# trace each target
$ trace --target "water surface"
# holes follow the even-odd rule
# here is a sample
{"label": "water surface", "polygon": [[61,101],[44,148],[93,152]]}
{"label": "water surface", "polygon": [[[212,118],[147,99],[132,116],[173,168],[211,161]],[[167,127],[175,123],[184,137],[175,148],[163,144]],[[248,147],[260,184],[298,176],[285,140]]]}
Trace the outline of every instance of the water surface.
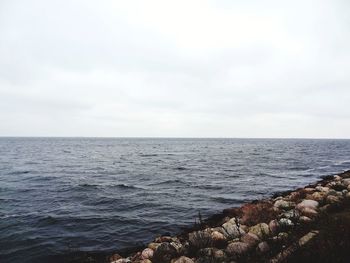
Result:
{"label": "water surface", "polygon": [[76,138],[0,138],[0,262],[48,262],[52,255],[64,255],[76,250],[109,252],[149,241],[156,235],[163,233],[175,233],[183,227],[193,223],[199,212],[204,216],[211,215],[231,206],[237,206],[247,201],[268,196],[277,191],[289,190],[316,181],[320,176],[337,173],[350,168],[350,140],[213,139],[118,139]]}

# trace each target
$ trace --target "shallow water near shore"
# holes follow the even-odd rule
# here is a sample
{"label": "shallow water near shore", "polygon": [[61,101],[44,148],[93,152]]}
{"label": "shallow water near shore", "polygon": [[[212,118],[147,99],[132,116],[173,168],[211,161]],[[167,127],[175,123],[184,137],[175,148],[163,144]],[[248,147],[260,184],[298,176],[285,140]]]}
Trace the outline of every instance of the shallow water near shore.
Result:
{"label": "shallow water near shore", "polygon": [[288,190],[307,185],[317,180],[320,176],[333,174],[350,169],[350,140],[238,139],[124,139],[70,138],[0,138],[0,262],[45,262],[53,255],[65,255],[77,250],[107,252],[121,249],[149,241],[158,234],[175,233],[183,227],[192,225],[199,212],[204,218],[229,207],[236,206],[248,201],[269,196],[275,192]]}

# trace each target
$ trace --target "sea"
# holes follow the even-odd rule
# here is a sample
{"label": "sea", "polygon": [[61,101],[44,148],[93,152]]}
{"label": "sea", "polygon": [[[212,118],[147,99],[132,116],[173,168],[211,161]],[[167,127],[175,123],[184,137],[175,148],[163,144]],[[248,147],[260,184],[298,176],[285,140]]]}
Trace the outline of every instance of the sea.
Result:
{"label": "sea", "polygon": [[51,262],[68,262],[70,256],[79,253],[110,253],[145,244],[161,234],[176,234],[186,227],[193,225],[200,215],[205,218],[220,212],[226,208],[238,206],[256,199],[268,197],[277,192],[295,189],[317,181],[322,176],[335,174],[350,169],[350,140],[312,139],[205,139],[179,138],[17,138],[1,137],[0,142],[0,263]]}

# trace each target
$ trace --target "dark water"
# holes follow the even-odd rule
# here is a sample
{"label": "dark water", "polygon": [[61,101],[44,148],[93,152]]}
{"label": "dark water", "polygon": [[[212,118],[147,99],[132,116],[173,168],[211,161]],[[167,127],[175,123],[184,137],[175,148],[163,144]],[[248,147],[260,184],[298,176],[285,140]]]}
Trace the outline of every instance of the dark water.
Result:
{"label": "dark water", "polygon": [[350,168],[350,140],[211,139],[98,139],[76,138],[67,139],[55,138],[0,138],[0,262],[48,262],[51,255],[64,255],[76,250],[89,251],[111,251],[149,241],[157,234],[168,232],[173,233],[193,223],[199,211],[206,217],[230,206],[236,206],[250,200],[270,195],[275,192],[291,189],[313,182],[321,176],[337,173]]}

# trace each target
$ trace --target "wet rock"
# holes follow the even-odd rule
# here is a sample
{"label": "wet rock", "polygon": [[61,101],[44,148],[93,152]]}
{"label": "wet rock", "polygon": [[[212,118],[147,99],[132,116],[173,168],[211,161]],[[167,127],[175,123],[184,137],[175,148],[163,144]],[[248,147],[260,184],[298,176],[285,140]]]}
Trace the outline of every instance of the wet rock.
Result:
{"label": "wet rock", "polygon": [[238,258],[249,252],[250,246],[249,248],[248,244],[241,242],[233,242],[229,244],[226,249],[226,253],[236,258]]}
{"label": "wet rock", "polygon": [[241,235],[245,234],[245,232],[242,228],[237,225],[235,220],[234,218],[230,220],[222,225],[223,230],[223,234],[224,234],[226,238],[231,239],[233,239],[241,237]]}
{"label": "wet rock", "polygon": [[172,259],[176,257],[177,255],[176,249],[169,243],[167,242],[163,242],[156,250],[153,255],[152,262],[157,263],[169,263],[171,260]]}
{"label": "wet rock", "polygon": [[242,236],[241,241],[242,242],[246,243],[250,248],[252,248],[256,246],[259,242],[260,240],[257,235],[254,234],[250,232],[248,232],[248,233]]}
{"label": "wet rock", "polygon": [[297,209],[302,210],[305,208],[310,208],[316,210],[319,205],[319,203],[317,201],[313,200],[306,199],[304,200],[297,205]]}
{"label": "wet rock", "polygon": [[141,254],[141,259],[151,259],[153,257],[154,251],[152,250],[153,249],[147,248],[143,250]]}
{"label": "wet rock", "polygon": [[282,199],[279,199],[281,200],[277,200],[274,204],[274,208],[275,207],[279,209],[288,210],[294,207],[295,205],[295,203],[294,202],[286,201]]}
{"label": "wet rock", "polygon": [[199,248],[204,248],[209,247],[211,246],[213,241],[212,242],[211,231],[209,230],[202,230],[200,231],[196,231],[189,234],[189,242],[192,247]]}
{"label": "wet rock", "polygon": [[177,253],[179,254],[181,253],[183,249],[183,245],[178,241],[172,241],[174,242],[170,242],[170,246],[171,245],[175,248]]}
{"label": "wet rock", "polygon": [[266,241],[262,242],[260,242],[257,247],[257,252],[261,254],[263,254],[267,253],[270,249],[270,247]]}
{"label": "wet rock", "polygon": [[180,258],[172,260],[171,263],[193,263],[195,262],[191,259],[187,257],[183,256],[180,257]]}
{"label": "wet rock", "polygon": [[316,189],[309,187],[307,187],[303,189],[304,192],[309,193],[313,193],[315,190]]}
{"label": "wet rock", "polygon": [[341,181],[342,179],[343,178],[338,175],[335,175],[334,178],[335,181]]}
{"label": "wet rock", "polygon": [[261,223],[251,227],[248,231],[256,235],[259,239],[263,239],[269,236],[270,235],[270,231],[269,226],[265,223]]}

